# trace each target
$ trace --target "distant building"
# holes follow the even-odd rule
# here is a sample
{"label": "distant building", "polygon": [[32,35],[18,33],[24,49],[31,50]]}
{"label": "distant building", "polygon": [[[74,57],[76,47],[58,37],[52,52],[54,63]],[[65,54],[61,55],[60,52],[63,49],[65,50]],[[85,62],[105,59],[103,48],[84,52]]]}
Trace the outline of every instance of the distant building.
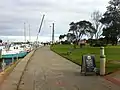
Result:
{"label": "distant building", "polygon": [[83,44],[85,45],[86,44],[86,40],[85,39],[83,40],[79,40],[78,45]]}

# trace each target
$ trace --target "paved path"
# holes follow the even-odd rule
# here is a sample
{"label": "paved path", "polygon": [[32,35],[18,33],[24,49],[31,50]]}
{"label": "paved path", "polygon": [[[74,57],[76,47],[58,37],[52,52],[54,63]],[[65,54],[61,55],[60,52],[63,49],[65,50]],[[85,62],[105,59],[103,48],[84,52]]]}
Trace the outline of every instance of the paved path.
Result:
{"label": "paved path", "polygon": [[118,71],[117,71],[109,75],[105,76],[105,79],[114,83],[115,84],[120,86],[120,70]]}
{"label": "paved path", "polygon": [[25,71],[19,86],[19,89],[17,90],[120,90],[120,87],[113,84],[107,81],[106,81],[102,78],[98,76],[81,76],[80,73],[80,66],[77,65],[65,59],[51,51],[50,51],[49,47],[45,47],[38,49],[32,57],[31,60],[28,65]]}
{"label": "paved path", "polygon": [[[17,90],[17,88],[19,85],[20,78],[21,78],[23,74],[28,62],[29,62],[31,57],[33,56],[31,55],[34,55],[35,50],[34,50],[28,54],[25,58],[21,59],[19,63],[18,63],[14,69],[13,68],[15,65],[15,64],[11,67],[8,68],[8,71],[6,71],[2,73],[0,73],[0,79],[2,83],[3,82],[1,85],[1,82],[0,84],[0,90]],[[10,72],[11,72],[10,75],[8,76],[7,76],[8,74]],[[3,78],[4,80],[5,78],[4,83],[3,80]],[[12,73],[11,71],[13,69]],[[6,75],[7,77],[6,79]]]}
{"label": "paved path", "polygon": [[35,54],[32,58],[32,59],[27,68],[22,79],[21,83],[19,87],[19,90],[120,90],[120,87],[114,85],[110,83],[99,77],[95,76],[81,76],[80,73],[80,67],[56,54],[54,52],[50,51],[49,47],[44,47],[42,48],[37,50]]}

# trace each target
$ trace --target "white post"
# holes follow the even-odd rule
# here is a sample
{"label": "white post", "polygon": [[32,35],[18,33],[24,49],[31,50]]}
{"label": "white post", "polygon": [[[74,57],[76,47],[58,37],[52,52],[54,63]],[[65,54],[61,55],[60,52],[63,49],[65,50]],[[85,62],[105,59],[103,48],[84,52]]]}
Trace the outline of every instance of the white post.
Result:
{"label": "white post", "polygon": [[12,55],[12,64],[14,64],[14,57]]}
{"label": "white post", "polygon": [[104,54],[104,47],[101,47],[100,50],[100,75],[105,75],[105,70],[106,58]]}
{"label": "white post", "polygon": [[2,66],[2,70],[5,71],[6,64],[3,58]]}
{"label": "white post", "polygon": [[17,62],[18,60],[18,52],[17,54]]}
{"label": "white post", "polygon": [[100,56],[104,56],[105,55],[104,52],[104,47],[101,47],[100,50]]}

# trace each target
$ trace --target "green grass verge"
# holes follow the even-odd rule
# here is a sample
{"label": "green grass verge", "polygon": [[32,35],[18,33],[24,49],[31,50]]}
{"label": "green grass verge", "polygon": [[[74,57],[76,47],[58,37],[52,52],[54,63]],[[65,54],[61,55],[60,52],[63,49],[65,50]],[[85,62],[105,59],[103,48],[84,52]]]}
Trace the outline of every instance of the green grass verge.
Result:
{"label": "green grass verge", "polygon": [[[96,59],[96,64],[99,69],[100,63],[100,48],[98,47],[94,47],[86,46],[82,48],[77,47],[76,50],[75,48],[74,50],[72,45],[53,45],[52,47],[51,45],[51,50],[57,53],[65,58],[68,58],[66,59],[70,60],[75,63],[79,65],[81,65],[82,57],[82,55],[87,54],[94,54]],[[111,63],[111,61],[120,61],[120,46],[109,46],[105,47],[105,53],[107,62],[106,67],[106,72],[107,70],[106,74],[111,73],[119,69],[120,69],[120,63]],[[72,50],[72,53],[68,55],[67,52],[69,51]]]}

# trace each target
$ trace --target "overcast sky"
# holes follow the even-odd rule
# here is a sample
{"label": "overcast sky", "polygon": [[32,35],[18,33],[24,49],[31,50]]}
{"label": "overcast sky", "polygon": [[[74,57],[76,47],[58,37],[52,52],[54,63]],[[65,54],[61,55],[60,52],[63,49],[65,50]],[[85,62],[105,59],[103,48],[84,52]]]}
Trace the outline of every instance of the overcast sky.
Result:
{"label": "overcast sky", "polygon": [[[88,20],[90,20],[91,13],[95,10],[100,10],[101,12],[105,12],[106,10],[106,6],[108,5],[108,1],[110,0],[1,0],[0,3],[0,36],[8,36],[6,35],[13,36],[23,36],[24,26],[24,21],[26,24],[26,31],[28,28],[29,23],[31,26],[31,35],[35,36],[37,34],[42,16],[44,14],[45,14],[45,18],[42,29],[40,35],[43,36],[50,36],[51,32],[50,24],[51,26],[54,21],[55,25],[55,35],[57,35],[67,33],[67,32],[69,28],[69,23],[73,21]],[[28,35],[28,31],[27,32],[27,36]]]}

